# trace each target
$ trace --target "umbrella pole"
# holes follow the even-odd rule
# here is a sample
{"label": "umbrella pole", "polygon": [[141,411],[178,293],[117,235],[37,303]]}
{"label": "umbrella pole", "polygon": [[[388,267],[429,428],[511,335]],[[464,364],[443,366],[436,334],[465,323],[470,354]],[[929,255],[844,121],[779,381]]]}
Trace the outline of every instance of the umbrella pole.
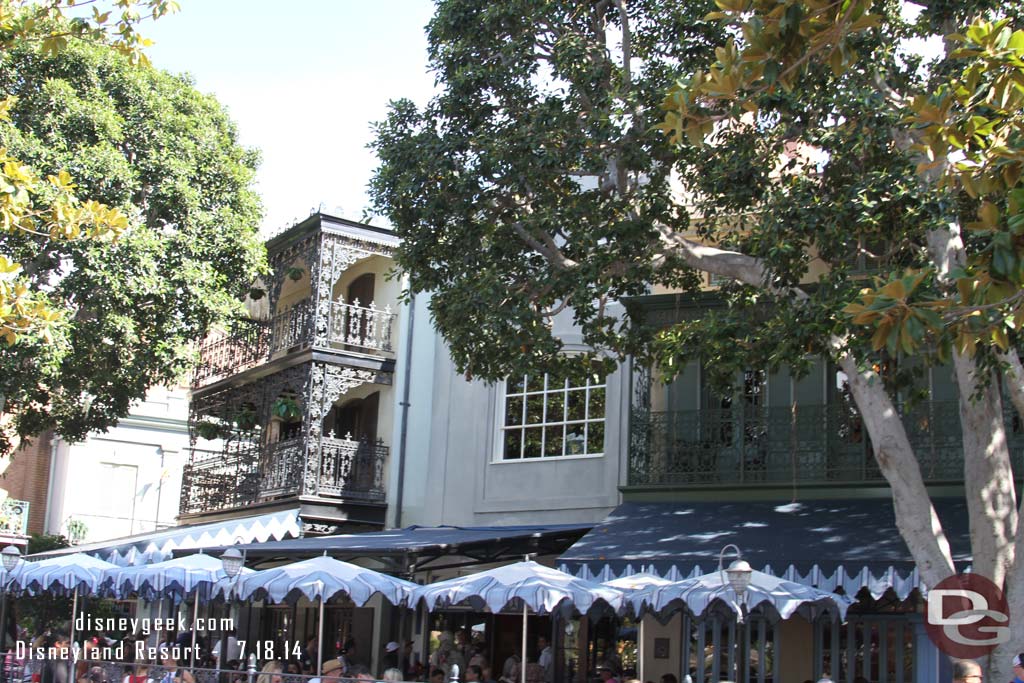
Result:
{"label": "umbrella pole", "polygon": [[195,654],[196,650],[197,628],[199,604],[199,592],[197,588],[194,597],[195,603],[193,613],[193,620],[191,625],[192,635],[191,640],[190,663],[190,668],[195,668]]}
{"label": "umbrella pole", "polygon": [[71,617],[70,636],[70,643],[72,648],[71,653],[71,668],[70,670],[71,676],[70,680],[74,680],[75,667],[76,663],[75,634],[75,626],[78,597],[78,587],[76,586],[73,593],[73,601]]}
{"label": "umbrella pole", "polygon": [[321,676],[322,663],[323,659],[323,640],[324,618],[324,597],[321,592],[320,601],[318,636],[317,663],[316,667],[317,677]]}
{"label": "umbrella pole", "polygon": [[644,619],[641,617],[639,621],[637,637],[638,637],[637,656],[637,674],[640,681],[645,681],[644,674]]}
{"label": "umbrella pole", "polygon": [[524,600],[523,610],[522,633],[522,653],[520,667],[520,683],[526,683],[527,648],[528,629],[527,626],[528,608]]}

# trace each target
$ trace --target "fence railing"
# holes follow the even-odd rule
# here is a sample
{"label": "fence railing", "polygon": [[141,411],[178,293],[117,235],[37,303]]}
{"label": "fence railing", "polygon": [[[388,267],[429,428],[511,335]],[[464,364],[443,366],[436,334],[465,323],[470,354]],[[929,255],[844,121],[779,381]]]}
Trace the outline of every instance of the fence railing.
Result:
{"label": "fence railing", "polygon": [[[710,409],[693,411],[634,413],[631,423],[629,485],[679,485],[696,486],[796,482],[805,483],[883,482],[865,427],[856,411],[845,405],[797,405],[795,411],[791,407]],[[926,482],[957,481],[963,479],[963,457],[958,404],[954,401],[920,402],[903,411],[903,421]],[[1012,459],[1020,474],[1024,472],[1024,428],[1009,410],[1005,420]]]}
{"label": "fence railing", "polygon": [[266,362],[274,355],[313,345],[318,336],[315,329],[321,330],[319,343],[328,349],[380,356],[390,356],[394,351],[392,342],[397,315],[387,306],[379,309],[374,301],[364,307],[357,298],[348,304],[340,297],[328,305],[326,318],[318,321],[312,302],[307,298],[266,321],[242,320],[235,321],[228,330],[213,332],[200,346],[200,361],[196,368],[193,380],[193,387],[202,387]]}
{"label": "fence railing", "polygon": [[[347,438],[340,439],[323,436],[319,443],[319,464],[314,460],[311,466],[319,469],[319,478],[314,477],[315,486],[308,486],[304,475],[307,455],[305,437],[263,445],[250,442],[230,442],[224,451],[197,451],[183,472],[180,512],[184,514],[231,509],[275,498],[299,494],[379,502],[385,499],[383,470],[390,451],[380,440],[375,443]],[[315,444],[309,458],[317,458]]]}
{"label": "fence railing", "polygon": [[255,502],[259,492],[259,445],[253,442],[241,441],[227,441],[222,451],[202,451],[194,450],[190,461],[183,469],[180,512],[186,514],[231,509]]}

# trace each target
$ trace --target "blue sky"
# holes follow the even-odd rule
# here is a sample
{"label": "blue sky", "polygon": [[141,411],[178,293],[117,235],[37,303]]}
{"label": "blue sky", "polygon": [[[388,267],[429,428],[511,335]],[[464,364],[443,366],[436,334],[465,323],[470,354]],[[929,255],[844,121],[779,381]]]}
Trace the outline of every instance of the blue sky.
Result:
{"label": "blue sky", "polygon": [[191,72],[199,90],[215,94],[238,124],[243,144],[258,147],[264,156],[257,183],[265,205],[264,230],[272,232],[296,218],[304,217],[323,201],[329,211],[340,206],[345,217],[359,220],[367,203],[366,187],[377,161],[365,145],[371,138],[369,123],[384,117],[388,100],[406,96],[423,105],[433,91],[433,77],[426,72],[426,41],[423,29],[433,13],[433,4],[426,0],[388,0],[384,2],[359,2],[355,0],[179,0],[182,12],[142,26],[143,34],[157,42],[148,52],[154,66],[176,73]]}

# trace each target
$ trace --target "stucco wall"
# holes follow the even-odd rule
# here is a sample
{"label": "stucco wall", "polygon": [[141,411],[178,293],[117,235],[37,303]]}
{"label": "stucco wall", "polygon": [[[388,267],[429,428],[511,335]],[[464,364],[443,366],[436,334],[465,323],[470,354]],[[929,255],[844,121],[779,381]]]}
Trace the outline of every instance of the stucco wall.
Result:
{"label": "stucco wall", "polygon": [[71,444],[60,441],[56,450],[52,495],[46,523],[47,533],[68,533],[68,520],[79,520],[87,526],[86,542],[96,541],[149,531],[174,525],[178,511],[182,470],[188,459],[187,394],[185,390],[156,387],[117,426],[104,433],[92,435],[81,443]]}
{"label": "stucco wall", "polygon": [[[412,369],[409,432],[401,525],[470,525],[590,522],[600,520],[619,502],[618,486],[621,479],[626,442],[625,424],[628,413],[629,376],[621,370],[607,377],[604,455],[593,457],[542,458],[519,461],[500,461],[496,454],[503,385],[467,380],[457,373],[446,346],[430,324],[424,296],[417,299]],[[555,319],[555,331],[571,350],[580,348],[580,338],[567,315]],[[401,351],[397,371],[396,400],[400,401],[404,356]],[[396,411],[396,433],[400,428],[400,406]],[[400,344],[404,347],[406,327],[403,323]]]}

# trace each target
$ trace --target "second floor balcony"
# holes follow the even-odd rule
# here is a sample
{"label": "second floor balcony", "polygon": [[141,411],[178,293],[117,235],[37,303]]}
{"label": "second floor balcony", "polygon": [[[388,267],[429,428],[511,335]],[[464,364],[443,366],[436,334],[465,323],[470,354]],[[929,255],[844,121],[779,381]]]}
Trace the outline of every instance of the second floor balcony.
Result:
{"label": "second floor balcony", "polygon": [[[885,482],[873,455],[871,443],[858,413],[850,406],[841,403],[828,405],[798,405],[794,407],[741,407],[684,411],[634,412],[631,427],[628,486],[636,487],[698,488],[752,486],[881,484]],[[902,410],[902,417],[926,483],[955,483],[963,481],[963,449],[957,401],[924,401]],[[1008,406],[1005,421],[1012,462],[1018,474],[1024,473],[1024,428]]]}
{"label": "second floor balcony", "polygon": [[320,441],[307,443],[304,438],[294,438],[263,445],[243,440],[227,441],[221,451],[193,451],[189,464],[184,468],[180,508],[181,515],[206,513],[236,509],[285,498],[302,497],[376,503],[384,503],[384,469],[389,449],[381,443],[324,436]]}
{"label": "second floor balcony", "polygon": [[364,306],[357,298],[350,303],[339,297],[329,303],[319,315],[308,298],[265,321],[238,319],[227,329],[212,333],[200,346],[200,359],[193,378],[193,388],[199,388],[265,363],[275,357],[306,348],[311,348],[383,358],[392,358],[394,354],[393,341],[396,315],[388,305],[380,309],[374,302]]}

